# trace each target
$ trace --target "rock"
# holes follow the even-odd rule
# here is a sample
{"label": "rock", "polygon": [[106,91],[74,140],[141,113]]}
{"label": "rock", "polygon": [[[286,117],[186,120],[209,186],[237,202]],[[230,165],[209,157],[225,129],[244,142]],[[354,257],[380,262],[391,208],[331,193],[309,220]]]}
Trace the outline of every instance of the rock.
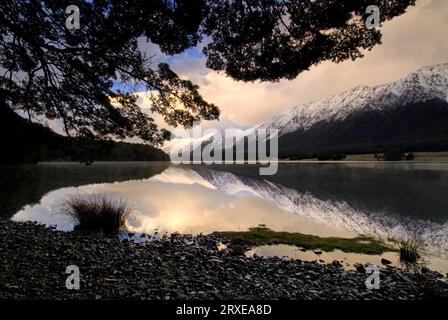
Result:
{"label": "rock", "polygon": [[381,261],[382,264],[386,266],[391,264],[392,262],[391,261],[384,258],[382,258]]}
{"label": "rock", "polygon": [[230,246],[228,250],[217,250],[218,240],[206,235],[196,236],[178,234],[155,239],[141,244],[124,243],[114,238],[107,239],[86,233],[63,232],[46,228],[37,224],[0,221],[0,251],[2,255],[2,263],[0,267],[0,279],[4,279],[3,288],[0,292],[0,300],[25,299],[73,299],[74,292],[65,288],[65,268],[73,263],[79,265],[82,277],[81,290],[75,294],[77,299],[150,299],[154,300],[170,299],[211,299],[234,300],[251,298],[259,300],[274,299],[326,299],[330,300],[351,299],[377,299],[381,300],[398,299],[421,299],[428,296],[420,284],[429,282],[432,296],[445,297],[448,293],[447,285],[439,279],[439,274],[423,267],[421,275],[395,269],[381,269],[381,290],[365,291],[366,265],[355,264],[356,272],[344,270],[340,261],[336,260],[329,264],[296,260],[287,260],[276,257],[254,259],[234,254],[239,248],[243,255],[247,248],[243,243],[240,247]]}
{"label": "rock", "polygon": [[357,272],[365,274],[366,273],[366,269],[365,269],[364,265],[360,264],[356,264],[354,265],[355,267]]}
{"label": "rock", "polygon": [[423,266],[421,267],[421,271],[423,274],[427,274],[432,272],[432,270],[430,270],[427,266]]}
{"label": "rock", "polygon": [[126,295],[128,291],[126,289],[123,289],[119,290],[119,295],[121,296],[125,296]]}
{"label": "rock", "polygon": [[321,255],[322,253],[322,251],[320,250],[314,250],[313,252],[317,255]]}
{"label": "rock", "polygon": [[412,281],[409,277],[401,273],[399,273],[397,274],[399,279],[400,279],[400,281],[407,283],[411,283]]}
{"label": "rock", "polygon": [[332,263],[332,265],[336,266],[337,267],[342,267],[342,265],[338,260],[334,260]]}
{"label": "rock", "polygon": [[233,245],[235,246],[231,246],[231,253],[234,255],[239,256],[244,255],[247,250],[244,246],[238,245]]}

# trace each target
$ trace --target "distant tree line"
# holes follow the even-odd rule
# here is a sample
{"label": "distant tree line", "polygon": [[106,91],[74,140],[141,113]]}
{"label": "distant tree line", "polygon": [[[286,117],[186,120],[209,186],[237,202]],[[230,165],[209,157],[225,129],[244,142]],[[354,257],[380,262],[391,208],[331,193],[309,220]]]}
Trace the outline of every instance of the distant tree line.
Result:
{"label": "distant tree line", "polygon": [[[303,154],[281,153],[279,156],[280,159],[296,160],[315,159],[322,161],[339,161],[343,160],[347,157],[347,153],[341,152],[335,151],[325,151],[325,152],[310,154]],[[411,161],[415,159],[415,156],[413,152],[406,153],[401,149],[397,148],[393,149],[387,150],[381,153],[376,151],[374,154],[374,158],[379,161],[403,161],[401,160]],[[348,153],[349,154],[359,154],[357,153]]]}
{"label": "distant tree line", "polygon": [[312,159],[316,159],[320,161],[340,161],[345,159],[346,158],[346,154],[342,152],[332,151],[326,151],[324,152],[312,154],[290,154],[284,153],[280,154],[279,158],[282,159],[297,160]]}
{"label": "distant tree line", "polygon": [[95,161],[160,161],[169,160],[168,155],[156,148],[148,145],[87,139],[81,137],[71,138],[57,134],[50,129],[38,124],[29,122],[18,115],[11,110],[5,108],[0,110],[0,164],[12,164],[35,163],[45,161],[75,161],[89,164]]}
{"label": "distant tree line", "polygon": [[380,162],[381,160],[388,161],[403,161],[401,160],[411,161],[415,159],[415,157],[413,153],[406,153],[399,149],[392,149],[394,150],[389,150],[385,152],[381,155],[382,154],[375,154],[375,159],[379,160]]}

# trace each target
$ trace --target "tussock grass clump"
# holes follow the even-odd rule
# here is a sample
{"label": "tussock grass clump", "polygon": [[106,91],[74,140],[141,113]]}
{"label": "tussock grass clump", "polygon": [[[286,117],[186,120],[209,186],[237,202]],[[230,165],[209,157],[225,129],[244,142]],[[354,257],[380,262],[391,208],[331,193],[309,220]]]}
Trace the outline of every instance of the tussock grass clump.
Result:
{"label": "tussock grass clump", "polygon": [[77,224],[74,230],[91,231],[99,231],[108,234],[113,234],[118,232],[123,229],[127,220],[132,214],[134,210],[133,206],[125,199],[104,194],[76,194],[69,197],[64,201],[63,208],[64,213],[71,217]]}
{"label": "tussock grass clump", "polygon": [[399,254],[399,259],[401,264],[408,268],[415,269],[419,269],[423,263],[422,255],[421,250],[422,250],[421,246],[418,242],[411,240],[403,240],[398,242]]}
{"label": "tussock grass clump", "polygon": [[427,262],[424,257],[424,248],[423,244],[419,241],[417,237],[412,237],[407,239],[389,239],[389,242],[393,244],[395,248],[396,247],[399,254],[398,262],[400,263],[402,267],[416,271],[419,271]]}

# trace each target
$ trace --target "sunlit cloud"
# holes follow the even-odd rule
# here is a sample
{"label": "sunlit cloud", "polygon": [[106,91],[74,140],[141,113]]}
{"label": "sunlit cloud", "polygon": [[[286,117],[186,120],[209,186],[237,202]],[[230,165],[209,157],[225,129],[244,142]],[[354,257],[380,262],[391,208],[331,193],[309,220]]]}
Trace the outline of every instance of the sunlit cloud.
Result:
{"label": "sunlit cloud", "polygon": [[[200,92],[209,101],[218,105],[222,111],[221,120],[233,122],[233,126],[253,126],[280,112],[305,103],[323,98],[360,85],[376,85],[398,80],[421,67],[428,65],[448,62],[448,24],[445,19],[448,15],[448,7],[445,0],[418,0],[416,7],[410,7],[407,13],[385,24],[382,28],[383,37],[382,44],[365,53],[365,57],[355,61],[348,61],[338,64],[326,62],[312,68],[292,81],[282,81],[275,83],[262,83],[258,82],[248,83],[234,81],[223,74],[212,71],[205,67],[205,57],[200,54],[200,47],[164,60],[170,63],[171,67],[182,77],[190,79],[201,86]],[[213,125],[219,125],[216,121]]]}

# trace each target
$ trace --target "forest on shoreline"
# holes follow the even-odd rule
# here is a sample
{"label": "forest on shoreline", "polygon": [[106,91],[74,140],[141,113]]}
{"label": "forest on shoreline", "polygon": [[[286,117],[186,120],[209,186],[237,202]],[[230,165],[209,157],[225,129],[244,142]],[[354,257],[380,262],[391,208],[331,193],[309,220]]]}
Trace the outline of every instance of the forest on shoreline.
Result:
{"label": "forest on shoreline", "polygon": [[49,128],[37,123],[32,123],[17,114],[8,108],[0,108],[0,147],[1,153],[0,164],[25,164],[42,162],[47,161],[69,161],[80,162],[89,164],[95,161],[169,161],[169,156],[161,150],[150,145],[98,140],[91,140],[79,137],[74,138],[60,135],[56,133]]}

